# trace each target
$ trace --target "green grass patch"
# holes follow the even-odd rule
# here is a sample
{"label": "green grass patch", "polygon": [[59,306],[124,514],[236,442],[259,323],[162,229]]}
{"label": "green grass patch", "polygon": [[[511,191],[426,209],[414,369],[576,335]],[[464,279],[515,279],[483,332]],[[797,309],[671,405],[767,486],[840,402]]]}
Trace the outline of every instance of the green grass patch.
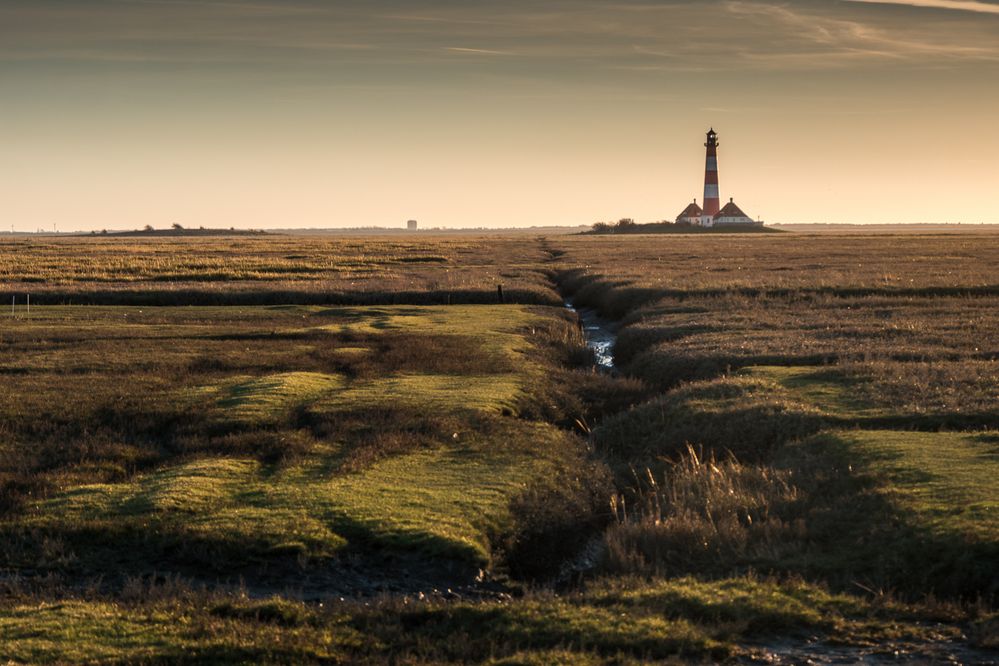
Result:
{"label": "green grass patch", "polygon": [[[479,566],[488,566],[491,560],[490,537],[511,529],[510,502],[530,481],[544,475],[551,467],[549,450],[565,445],[564,435],[554,428],[538,424],[513,424],[486,439],[473,432],[454,433],[463,445],[393,457],[376,463],[362,472],[318,483],[314,476],[315,470],[293,469],[282,475],[275,490],[276,496],[291,491],[288,499],[316,507],[335,523],[347,520],[360,538],[402,551],[415,549],[426,553],[463,559]],[[529,448],[541,453],[540,457],[525,455]]]}
{"label": "green grass patch", "polygon": [[826,435],[824,441],[845,449],[848,455],[866,471],[884,479],[884,491],[910,522],[929,528],[935,534],[957,538],[999,543],[999,433],[916,432],[906,431],[852,431]]}
{"label": "green grass patch", "polygon": [[632,468],[660,467],[663,458],[676,458],[686,452],[688,445],[719,457],[732,453],[741,460],[760,460],[768,458],[779,446],[819,431],[826,422],[826,416],[813,406],[801,401],[769,377],[731,376],[723,378],[685,385],[660,397],[609,418],[594,432],[594,439],[599,449],[611,457],[625,482]]}
{"label": "green grass patch", "polygon": [[317,627],[306,624],[289,628],[279,623],[215,616],[206,608],[183,608],[173,605],[127,608],[114,603],[100,602],[66,601],[0,609],[0,659],[14,663],[121,663],[126,662],[247,664],[262,663],[328,663],[347,646],[360,640],[355,631],[338,623]]}
{"label": "green grass patch", "polygon": [[852,427],[907,430],[938,428],[950,425],[976,425],[993,422],[986,413],[960,415],[952,410],[930,412],[898,411],[886,402],[878,402],[870,389],[870,381],[835,366],[817,368],[813,366],[752,366],[725,377],[682,385],[653,400],[608,418],[595,433],[597,445],[626,471],[631,467],[656,466],[658,458],[676,456],[685,452],[688,444],[722,457],[730,452],[743,461],[766,460],[784,444],[796,441],[825,429]]}
{"label": "green grass patch", "polygon": [[[560,448],[569,446],[562,432],[547,425],[510,422],[486,437],[472,430],[453,433],[455,445],[386,458],[355,474],[334,474],[338,448],[315,451],[298,463],[277,470],[250,459],[203,459],[142,475],[126,483],[84,485],[37,504],[20,522],[26,528],[42,528],[55,535],[76,533],[83,528],[90,533],[148,532],[147,548],[135,556],[169,558],[168,554],[155,549],[187,539],[216,544],[235,567],[272,554],[290,553],[309,558],[326,558],[349,546],[456,559],[472,567],[489,567],[492,562],[491,540],[513,529],[510,501],[551,468]],[[79,553],[85,557],[87,546],[102,551],[100,544],[89,543]],[[206,557],[218,554],[209,548]]]}
{"label": "green grass patch", "polygon": [[[851,398],[825,373],[781,369],[780,373],[758,372],[687,385],[608,420],[594,432],[596,445],[612,457],[620,486],[625,489],[627,518],[607,532],[608,566],[615,571],[651,572],[702,571],[722,573],[742,566],[820,576],[836,585],[860,584],[873,589],[901,589],[907,594],[930,591],[945,596],[992,598],[999,590],[994,562],[999,560],[999,443],[996,434],[897,430],[829,430],[837,426],[875,423],[890,418],[904,425],[904,417],[882,416],[863,418],[853,408]],[[732,451],[738,461],[724,459]],[[685,454],[688,443],[696,454]]]}
{"label": "green grass patch", "polygon": [[403,406],[444,413],[481,412],[504,413],[515,413],[518,399],[523,396],[522,384],[524,379],[517,374],[479,376],[423,374],[410,373],[357,381],[345,389],[325,395],[312,405],[311,410],[318,412],[368,408],[382,405]]}
{"label": "green grass patch", "polygon": [[778,455],[777,464],[791,470],[796,484],[807,491],[802,500],[777,511],[800,522],[808,536],[797,556],[787,558],[783,565],[823,574],[831,580],[861,582],[873,589],[900,589],[908,593],[992,599],[999,593],[999,580],[994,563],[999,560],[999,488],[995,433],[880,431],[828,431],[789,447]]}
{"label": "green grass patch", "polygon": [[485,350],[513,354],[525,351],[528,345],[522,334],[524,329],[539,321],[538,314],[526,306],[512,305],[478,305],[418,306],[399,305],[395,306],[380,306],[321,308],[313,309],[311,318],[334,317],[336,323],[318,324],[309,321],[310,327],[336,334],[375,334],[385,332],[403,332],[409,334],[444,334],[456,336],[471,336],[481,339]]}
{"label": "green grass patch", "polygon": [[[258,558],[272,552],[295,552],[315,557],[331,555],[348,543],[313,508],[301,501],[273,501],[269,496],[276,485],[264,481],[267,477],[258,461],[243,459],[204,459],[140,476],[127,483],[85,485],[58,495],[38,505],[36,513],[25,517],[22,524],[28,527],[42,527],[56,535],[73,533],[82,528],[91,533],[122,534],[148,532],[148,542],[134,556],[159,558],[166,565],[169,558],[163,550],[186,540],[216,544],[204,553],[209,558],[224,553],[230,565],[241,549],[247,558]],[[98,565],[104,545],[91,543],[77,548],[85,566]]]}
{"label": "green grass patch", "polygon": [[259,423],[273,421],[285,416],[290,409],[312,401],[327,393],[343,388],[345,382],[343,376],[309,372],[291,372],[271,375],[230,383],[217,391],[216,406],[225,418],[251,423]]}
{"label": "green grass patch", "polygon": [[[328,307],[291,305],[269,307],[99,308],[55,307],[41,310],[45,321],[19,322],[17,342],[40,359],[54,348],[70,360],[106,333],[111,339],[84,371],[59,374],[35,364],[19,370],[15,391],[36,403],[13,402],[7,415],[20,455],[10,468],[52,470],[45,485],[31,486],[1,477],[0,499],[15,510],[0,522],[10,545],[2,562],[18,569],[72,566],[97,575],[112,562],[130,571],[181,564],[184,571],[235,569],[291,554],[306,563],[364,550],[457,560],[470,569],[492,565],[494,543],[508,545],[518,519],[510,504],[538,481],[578,459],[582,442],[544,422],[509,418],[534,397],[531,384],[553,363],[546,329],[565,325],[560,313],[517,305]],[[125,395],[113,380],[96,384],[98,392],[79,391],[104,376],[100,356],[115,358],[133,390]],[[71,407],[39,419],[53,392],[65,389],[72,397]]]}
{"label": "green grass patch", "polygon": [[841,370],[829,367],[819,368],[812,366],[752,366],[738,371],[735,375],[769,380],[782,388],[795,399],[825,414],[835,417],[854,419],[884,415],[886,410],[878,408],[859,394],[855,387],[860,381],[845,375]]}
{"label": "green grass patch", "polygon": [[874,429],[926,430],[933,429],[979,429],[999,427],[999,416],[993,394],[997,391],[994,362],[900,362],[883,361],[875,363],[851,363],[817,368],[813,366],[753,366],[741,369],[735,375],[769,382],[790,398],[822,414],[832,423]]}

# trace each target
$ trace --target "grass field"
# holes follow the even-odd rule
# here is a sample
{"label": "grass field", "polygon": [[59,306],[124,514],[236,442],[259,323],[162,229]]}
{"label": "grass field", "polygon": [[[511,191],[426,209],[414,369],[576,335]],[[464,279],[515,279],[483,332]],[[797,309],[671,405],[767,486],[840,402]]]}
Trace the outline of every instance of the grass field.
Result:
{"label": "grass field", "polygon": [[[938,621],[953,619],[943,608],[934,613],[891,601],[874,608],[848,595],[838,595],[801,583],[781,583],[741,578],[708,582],[682,578],[651,583],[628,579],[595,584],[585,593],[560,596],[533,592],[514,603],[457,601],[337,603],[322,607],[276,598],[253,600],[244,597],[170,592],[138,587],[134,591],[145,599],[112,603],[79,599],[56,602],[39,600],[0,609],[0,627],[5,637],[0,656],[18,663],[69,662],[294,663],[360,662],[539,664],[555,663],[636,664],[676,658],[698,662],[765,655],[766,651],[747,644],[789,635],[831,635],[860,644],[878,644],[890,640],[901,646],[957,639],[956,631]],[[900,626],[898,616],[911,620]]]}
{"label": "grass field", "polygon": [[[999,439],[998,243],[995,236],[714,236],[329,239],[301,237],[5,240],[0,290],[33,297],[0,324],[0,662],[127,663],[635,663],[680,660],[805,659],[840,645],[849,659],[885,651],[931,660],[993,658],[999,635],[997,448]],[[563,297],[597,309],[616,326],[615,374],[598,373]]]}
{"label": "grass field", "polygon": [[43,306],[7,327],[5,341],[20,350],[3,369],[10,378],[5,417],[4,499],[7,565],[105,576],[108,561],[127,573],[158,567],[245,574],[267,565],[269,557],[313,563],[366,551],[453,560],[470,575],[493,564],[492,547],[516,531],[510,502],[583,455],[583,443],[548,423],[515,418],[521,403],[537,397],[536,380],[553,361],[531,341],[550,314],[520,306],[455,306],[445,307],[319,308],[315,307],[138,309],[126,307]]}
{"label": "grass field", "polygon": [[95,238],[13,239],[0,241],[0,292],[18,294],[22,302],[29,293],[40,304],[170,305],[396,304],[496,303],[498,286],[502,286],[505,300],[555,305],[561,303],[543,271],[547,255],[536,239],[511,237],[491,238],[424,237],[416,239],[379,238],[345,239],[292,236],[222,238]]}
{"label": "grass field", "polygon": [[[999,537],[993,517],[996,487],[989,444],[999,429],[999,351],[995,276],[981,272],[996,250],[995,239],[934,238],[830,239],[787,237],[748,239],[739,237],[712,243],[674,238],[667,254],[664,242],[620,240],[600,258],[588,241],[566,241],[565,261],[584,265],[559,274],[578,300],[624,321],[614,353],[624,370],[662,391],[655,399],[609,418],[594,434],[595,447],[606,455],[622,490],[618,507],[620,523],[606,535],[615,571],[730,571],[734,568],[784,571],[867,589],[993,598],[999,586],[994,568]],[[633,251],[633,262],[623,262],[617,252]]]}

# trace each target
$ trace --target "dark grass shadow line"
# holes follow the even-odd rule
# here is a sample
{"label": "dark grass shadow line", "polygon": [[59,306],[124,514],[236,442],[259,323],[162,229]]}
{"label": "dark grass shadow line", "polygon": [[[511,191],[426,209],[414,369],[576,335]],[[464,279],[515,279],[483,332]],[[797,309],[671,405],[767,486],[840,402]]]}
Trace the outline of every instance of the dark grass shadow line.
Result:
{"label": "dark grass shadow line", "polygon": [[798,299],[825,296],[852,298],[879,296],[892,297],[988,297],[999,296],[999,284],[967,286],[886,287],[794,287],[788,288],[742,287],[702,288],[637,287],[627,280],[611,280],[581,268],[552,271],[552,278],[564,295],[570,296],[579,304],[597,309],[602,316],[619,319],[659,301],[669,299],[677,303],[695,299],[739,296],[750,298]]}
{"label": "dark grass shadow line", "polygon": [[664,343],[672,343],[698,335],[721,331],[721,327],[701,324],[692,324],[681,326],[647,327],[625,327],[619,330],[617,339],[613,347],[615,362],[619,365],[624,365],[630,362],[635,356],[648,349]]}
{"label": "dark grass shadow line", "polygon": [[[682,619],[709,625],[740,626],[745,632],[755,635],[771,635],[784,634],[798,630],[834,629],[837,623],[831,618],[824,617],[817,621],[803,617],[799,610],[778,606],[762,606],[758,597],[749,595],[727,599],[696,597],[677,589],[642,595],[641,604],[669,618]],[[612,607],[622,602],[616,595],[609,595],[594,601],[595,606]],[[802,601],[811,606],[811,599],[805,597]]]}
{"label": "dark grass shadow line", "polygon": [[[115,306],[247,306],[310,305],[425,305],[494,304],[498,302],[496,291],[492,288],[481,289],[377,291],[326,291],[318,288],[313,290],[260,289],[256,290],[203,290],[193,289],[171,290],[144,289],[138,290],[89,290],[69,291],[49,290],[33,293],[33,305],[37,297],[37,305],[92,305]],[[554,292],[540,287],[536,290],[512,288],[504,289],[504,303],[516,304],[561,305],[561,300]]]}
{"label": "dark grass shadow line", "polygon": [[621,363],[624,373],[638,377],[665,391],[687,382],[716,379],[743,368],[755,366],[774,366],[787,367],[806,366],[819,368],[832,365],[840,359],[840,354],[820,353],[791,355],[779,354],[736,355],[732,354],[683,354],[667,355],[654,348],[630,349],[624,346],[620,339],[614,349],[614,358],[630,358],[627,364]]}
{"label": "dark grass shadow line", "polygon": [[964,413],[948,412],[897,415],[839,419],[840,427],[870,430],[890,430],[932,432],[943,431],[978,431],[999,429],[999,411],[993,412]]}
{"label": "dark grass shadow line", "polygon": [[912,512],[894,502],[887,480],[866,469],[864,456],[835,436],[819,435],[798,446],[786,449],[777,461],[780,467],[794,470],[799,482],[808,483],[809,495],[777,510],[788,519],[800,518],[807,526],[807,539],[799,555],[787,561],[773,563],[778,568],[825,580],[841,589],[856,589],[858,583],[870,590],[897,590],[908,598],[925,598],[926,594],[990,603],[999,595],[999,572],[993,566],[999,556],[999,542],[966,537],[914,522]]}
{"label": "dark grass shadow line", "polygon": [[[183,528],[183,520],[45,527],[0,526],[0,566],[25,578],[53,576],[74,580],[100,580],[108,593],[116,593],[129,578],[154,574],[179,576],[210,585],[244,582],[248,585],[264,585],[283,581],[284,585],[303,576],[325,579],[340,593],[370,596],[389,583],[395,586],[418,589],[423,585],[455,587],[473,584],[481,566],[472,548],[429,533],[388,535],[376,534],[369,526],[342,515],[328,516],[329,528],[349,542],[332,554],[322,555],[310,550],[309,544],[270,543],[261,539],[193,534]],[[53,544],[59,544],[61,553],[72,553],[70,559],[52,559]],[[406,576],[418,572],[422,579],[406,582]]]}
{"label": "dark grass shadow line", "polygon": [[178,648],[165,645],[156,653],[150,654],[143,653],[141,657],[127,657],[120,659],[100,660],[108,666],[134,666],[140,664],[151,666],[204,666],[273,663],[334,665],[343,663],[342,658],[317,653],[304,644],[299,648],[271,644],[259,647],[240,646],[227,644],[223,645],[203,644]]}
{"label": "dark grass shadow line", "polygon": [[[850,352],[828,351],[805,354],[739,354],[697,353],[678,348],[675,354],[667,354],[654,346],[634,348],[628,345],[634,340],[623,334],[614,346],[614,359],[629,359],[618,364],[624,372],[644,379],[662,390],[672,389],[686,382],[715,379],[741,369],[756,366],[796,367],[800,366],[815,367],[817,372],[811,377],[817,379],[823,368],[856,359],[856,353]],[[933,356],[937,361],[994,360],[992,355],[949,353]],[[882,356],[886,360],[897,362],[919,362],[928,360],[925,353],[892,353]]]}
{"label": "dark grass shadow line", "polygon": [[[728,656],[728,650],[701,635],[685,633],[646,632],[608,623],[577,622],[577,615],[592,615],[592,611],[579,604],[565,607],[564,613],[539,611],[530,613],[511,606],[486,606],[458,605],[440,608],[422,608],[394,613],[392,619],[377,610],[355,616],[350,623],[356,630],[375,635],[380,645],[391,645],[393,650],[419,650],[427,638],[435,638],[437,657],[449,661],[469,663],[501,656],[511,656],[524,650],[565,649],[570,646],[575,651],[598,655],[615,663],[624,655],[643,660],[660,660],[675,656],[696,656],[719,659]],[[464,640],[440,641],[445,636],[462,636]]]}
{"label": "dark grass shadow line", "polygon": [[[980,458],[991,459],[995,459],[999,460],[999,433],[991,432],[976,436],[974,439],[982,444],[983,448],[979,453]],[[998,425],[999,423],[999,415],[995,420]],[[995,427],[989,429],[999,429],[999,425]]]}

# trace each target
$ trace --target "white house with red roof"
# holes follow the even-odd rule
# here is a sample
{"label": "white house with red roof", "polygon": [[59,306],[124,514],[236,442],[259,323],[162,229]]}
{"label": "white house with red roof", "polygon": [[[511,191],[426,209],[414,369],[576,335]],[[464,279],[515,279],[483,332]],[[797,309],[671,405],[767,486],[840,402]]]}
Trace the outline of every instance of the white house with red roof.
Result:
{"label": "white house with red roof", "polygon": [[721,225],[751,225],[762,226],[764,222],[754,220],[744,213],[731,198],[729,202],[722,207],[716,215],[705,215],[700,207],[695,203],[689,204],[675,219],[676,224],[709,227]]}
{"label": "white house with red roof", "polygon": [[675,224],[690,225],[699,225],[704,211],[697,204],[696,199],[690,204],[676,217]]}
{"label": "white house with red roof", "polygon": [[731,197],[729,202],[713,217],[711,226],[717,225],[734,224],[762,224],[762,222],[757,222],[745,214],[734,202]]}

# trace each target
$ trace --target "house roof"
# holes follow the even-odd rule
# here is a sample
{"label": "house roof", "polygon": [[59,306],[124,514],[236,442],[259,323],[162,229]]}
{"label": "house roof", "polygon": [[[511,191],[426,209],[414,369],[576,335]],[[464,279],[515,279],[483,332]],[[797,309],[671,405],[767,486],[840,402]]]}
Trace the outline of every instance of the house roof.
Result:
{"label": "house roof", "polygon": [[724,217],[749,217],[731,200],[714,216],[715,218]]}
{"label": "house roof", "polygon": [[689,217],[700,217],[703,213],[702,209],[695,202],[688,205],[678,216],[678,218]]}

